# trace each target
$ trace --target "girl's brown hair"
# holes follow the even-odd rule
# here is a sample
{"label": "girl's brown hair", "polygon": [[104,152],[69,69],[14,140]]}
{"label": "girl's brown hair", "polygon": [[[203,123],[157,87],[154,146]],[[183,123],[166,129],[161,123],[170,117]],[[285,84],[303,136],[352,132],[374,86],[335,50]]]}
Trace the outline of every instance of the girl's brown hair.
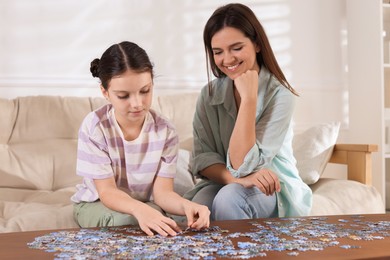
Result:
{"label": "girl's brown hair", "polygon": [[90,65],[90,71],[93,77],[97,77],[99,78],[104,89],[107,90],[111,79],[116,76],[120,75],[124,73],[129,69],[140,73],[145,72],[150,72],[153,79],[153,65],[150,60],[145,50],[136,44],[132,42],[125,41],[120,43],[111,45],[102,55],[101,58],[97,58],[92,61]]}

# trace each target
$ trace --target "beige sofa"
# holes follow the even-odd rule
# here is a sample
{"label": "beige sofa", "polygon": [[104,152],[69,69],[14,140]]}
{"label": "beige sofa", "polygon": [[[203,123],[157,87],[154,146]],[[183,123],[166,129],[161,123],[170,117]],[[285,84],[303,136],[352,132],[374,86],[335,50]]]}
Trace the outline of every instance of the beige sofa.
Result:
{"label": "beige sofa", "polygon": [[[71,197],[75,190],[75,185],[80,182],[80,178],[75,175],[77,135],[79,126],[85,115],[106,102],[102,98],[45,96],[31,96],[17,98],[12,100],[0,99],[0,112],[1,116],[0,135],[0,232],[11,232],[37,230],[74,228],[78,225],[73,221]],[[322,178],[311,186],[314,195],[312,215],[379,213],[385,212],[382,198],[376,190],[370,186],[371,152],[376,150],[376,145],[335,145],[331,162],[348,164],[348,177],[352,180],[330,179]],[[192,119],[198,93],[188,93],[165,96],[155,96],[153,107],[172,120],[176,126],[180,140],[180,147],[178,169],[178,176],[175,182],[175,189],[181,194],[193,186],[195,181],[187,171],[190,150],[192,143]]]}

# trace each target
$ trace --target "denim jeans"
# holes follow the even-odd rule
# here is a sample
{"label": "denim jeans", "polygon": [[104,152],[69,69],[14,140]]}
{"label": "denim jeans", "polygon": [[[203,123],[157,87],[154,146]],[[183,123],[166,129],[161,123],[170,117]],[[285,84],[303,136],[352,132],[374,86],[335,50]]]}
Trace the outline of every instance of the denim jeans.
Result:
{"label": "denim jeans", "polygon": [[267,196],[256,187],[250,188],[246,188],[241,185],[236,183],[226,185],[212,184],[201,189],[194,197],[192,201],[208,206],[211,212],[211,220],[229,220],[242,219],[265,218],[276,217],[278,216],[277,201],[276,194]]}

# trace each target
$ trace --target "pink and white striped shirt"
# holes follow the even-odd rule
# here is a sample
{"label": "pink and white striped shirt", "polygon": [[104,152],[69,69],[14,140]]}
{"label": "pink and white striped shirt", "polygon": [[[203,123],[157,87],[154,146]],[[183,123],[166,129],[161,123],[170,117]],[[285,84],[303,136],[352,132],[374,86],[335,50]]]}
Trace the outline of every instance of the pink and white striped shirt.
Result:
{"label": "pink and white striped shirt", "polygon": [[158,176],[171,178],[175,178],[178,147],[178,138],[174,126],[166,119],[151,109],[147,114],[140,135],[135,140],[127,141],[124,139],[123,134],[115,118],[114,109],[110,103],[88,114],[82,124],[79,131],[77,161],[77,175],[83,176],[83,183],[76,186],[77,192],[72,196],[71,200],[76,203],[82,202],[93,202],[99,199],[98,193],[94,184],[94,179],[103,179],[114,176],[118,187],[126,192],[133,198],[142,201],[147,201],[151,200],[152,190],[155,177]]}

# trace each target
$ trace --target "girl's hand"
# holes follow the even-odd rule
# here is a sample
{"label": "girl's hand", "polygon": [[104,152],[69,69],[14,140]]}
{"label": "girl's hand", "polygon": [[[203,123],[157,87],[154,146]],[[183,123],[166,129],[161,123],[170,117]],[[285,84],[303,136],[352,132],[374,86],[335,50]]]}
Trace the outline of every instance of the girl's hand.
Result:
{"label": "girl's hand", "polygon": [[238,179],[238,183],[242,185],[247,188],[250,188],[255,186],[259,188],[262,192],[268,196],[269,195],[273,195],[275,191],[279,193],[281,189],[280,182],[276,174],[271,171],[267,169],[262,169],[249,175],[245,177],[241,178]]}
{"label": "girl's hand", "polygon": [[162,213],[144,203],[144,207],[137,208],[137,213],[134,215],[138,221],[140,227],[148,236],[153,236],[155,232],[163,236],[175,236],[177,233],[182,231],[175,221],[163,215]]}
{"label": "girl's hand", "polygon": [[244,100],[248,98],[256,98],[257,100],[258,84],[258,78],[259,76],[256,70],[248,70],[236,78],[234,79],[234,83],[237,90],[242,100],[243,99]]}
{"label": "girl's hand", "polygon": [[207,206],[202,205],[189,201],[187,202],[190,202],[186,204],[184,208],[185,214],[188,220],[187,225],[188,227],[193,228],[199,230],[204,228],[208,228],[210,224],[210,212]]}

